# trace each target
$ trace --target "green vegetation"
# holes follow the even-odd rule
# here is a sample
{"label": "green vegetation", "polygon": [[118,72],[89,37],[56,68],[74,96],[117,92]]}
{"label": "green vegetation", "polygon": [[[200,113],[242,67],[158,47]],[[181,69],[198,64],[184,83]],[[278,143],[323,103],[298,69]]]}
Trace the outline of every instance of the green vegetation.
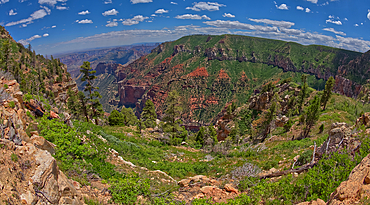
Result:
{"label": "green vegetation", "polygon": [[144,107],[142,112],[141,115],[140,119],[142,124],[141,126],[145,128],[153,128],[157,125],[156,124],[157,115],[155,111],[155,107],[153,103],[149,98],[145,103],[145,107]]}
{"label": "green vegetation", "polygon": [[16,154],[12,153],[11,155],[11,159],[13,162],[17,162],[18,160],[18,156]]}

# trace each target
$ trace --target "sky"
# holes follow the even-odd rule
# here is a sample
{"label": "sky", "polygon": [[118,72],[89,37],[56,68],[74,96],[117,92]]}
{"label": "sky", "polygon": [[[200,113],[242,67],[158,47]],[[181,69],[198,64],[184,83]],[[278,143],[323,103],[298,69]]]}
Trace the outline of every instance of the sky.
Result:
{"label": "sky", "polygon": [[206,1],[182,0],[0,0],[0,25],[5,27],[16,41],[26,45],[30,44],[36,52],[45,55],[78,51],[101,47],[108,47],[141,43],[172,41],[187,35],[198,34],[236,34],[297,42],[304,45],[323,45],[362,52],[370,51],[370,0],[228,0]]}

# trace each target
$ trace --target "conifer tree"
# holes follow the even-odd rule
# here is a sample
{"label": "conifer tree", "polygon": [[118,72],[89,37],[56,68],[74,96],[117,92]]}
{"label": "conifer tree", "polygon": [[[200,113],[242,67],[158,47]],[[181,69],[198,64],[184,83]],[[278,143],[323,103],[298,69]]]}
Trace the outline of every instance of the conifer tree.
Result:
{"label": "conifer tree", "polygon": [[204,146],[205,136],[205,130],[203,126],[202,126],[198,132],[196,136],[196,142],[203,146]]}
{"label": "conifer tree", "polygon": [[310,131],[315,124],[319,118],[320,110],[320,98],[316,95],[313,100],[311,104],[307,109],[305,121],[306,126],[305,127],[301,136],[304,138],[308,137]]}
{"label": "conifer tree", "polygon": [[77,96],[78,96],[79,105],[80,109],[85,117],[86,118],[86,122],[90,121],[89,120],[88,109],[88,99],[87,99],[82,91],[79,91]]}
{"label": "conifer tree", "polygon": [[332,92],[334,85],[335,81],[333,77],[331,76],[328,80],[325,85],[325,88],[321,99],[321,103],[323,106],[323,110],[325,110],[327,103],[329,100],[332,94]]}
{"label": "conifer tree", "polygon": [[298,109],[300,113],[302,110],[303,105],[307,94],[308,94],[308,88],[307,79],[307,75],[303,74],[301,77],[302,82],[301,89],[301,90],[298,97],[299,98],[298,105]]}
{"label": "conifer tree", "polygon": [[113,126],[116,125],[124,125],[126,120],[124,115],[116,110],[113,110],[108,118],[109,125]]}
{"label": "conifer tree", "polygon": [[84,75],[81,79],[82,82],[86,81],[86,83],[84,91],[89,93],[88,94],[88,108],[92,110],[91,117],[96,120],[96,124],[98,125],[98,117],[102,117],[103,111],[102,106],[99,100],[101,96],[97,90],[99,88],[93,86],[93,81],[96,77],[94,74],[97,72],[91,68],[90,63],[91,62],[85,61],[81,67],[80,72]]}
{"label": "conifer tree", "polygon": [[11,47],[10,43],[8,39],[6,39],[3,43],[1,49],[2,54],[1,63],[4,64],[4,67],[7,72],[8,70],[8,63],[11,51]]}
{"label": "conifer tree", "polygon": [[157,125],[156,124],[157,115],[155,111],[155,107],[153,102],[149,99],[145,102],[145,107],[144,107],[142,112],[141,115],[141,119],[143,123],[144,126],[148,128],[148,127],[153,128]]}
{"label": "conifer tree", "polygon": [[67,105],[68,109],[72,115],[73,116],[76,118],[79,118],[80,112],[80,107],[78,103],[78,99],[76,95],[76,93],[72,92],[73,91],[69,88],[67,92],[68,98]]}
{"label": "conifer tree", "polygon": [[174,133],[181,129],[177,120],[180,116],[182,110],[180,106],[179,105],[179,93],[178,95],[177,91],[171,91],[168,95],[168,96],[166,100],[167,108],[165,111],[165,115],[163,119],[166,122],[165,127],[166,130]]}
{"label": "conifer tree", "polygon": [[270,123],[275,119],[276,115],[277,105],[276,101],[273,100],[273,101],[266,115],[265,119],[266,119],[263,123],[263,130],[264,128],[262,135],[262,142],[266,139],[271,130],[271,128]]}

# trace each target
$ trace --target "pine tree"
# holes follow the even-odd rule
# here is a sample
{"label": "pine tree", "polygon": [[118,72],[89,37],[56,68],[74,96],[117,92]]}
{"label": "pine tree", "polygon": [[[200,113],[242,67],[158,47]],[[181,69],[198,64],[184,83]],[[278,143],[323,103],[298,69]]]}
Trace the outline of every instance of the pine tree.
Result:
{"label": "pine tree", "polygon": [[201,127],[196,136],[196,142],[203,146],[204,146],[205,141],[204,137],[205,139],[205,131],[204,127]]}
{"label": "pine tree", "polygon": [[93,118],[98,126],[98,118],[102,116],[103,112],[102,106],[99,100],[101,96],[97,90],[99,88],[93,86],[93,81],[96,77],[94,74],[97,72],[91,68],[90,63],[91,62],[85,61],[81,67],[80,72],[84,75],[81,79],[82,82],[86,81],[87,82],[84,89],[85,92],[88,92],[88,108],[92,110],[91,116],[92,120]]}
{"label": "pine tree", "polygon": [[315,124],[319,118],[320,114],[320,98],[316,95],[314,98],[314,99],[311,104],[307,109],[305,121],[306,126],[305,127],[301,136],[304,138],[308,137],[310,131]]}
{"label": "pine tree", "polygon": [[153,102],[149,99],[145,102],[145,107],[144,107],[142,112],[141,115],[141,119],[143,123],[144,126],[148,128],[148,127],[153,128],[157,125],[156,124],[157,115],[155,111],[155,107]]}
{"label": "pine tree", "polygon": [[78,103],[78,99],[76,95],[76,93],[72,92],[73,91],[69,88],[67,92],[68,97],[67,104],[68,109],[72,115],[73,116],[76,118],[79,118],[81,108],[80,110],[80,108]]}
{"label": "pine tree", "polygon": [[300,113],[302,110],[303,105],[306,97],[308,93],[308,92],[307,75],[303,74],[301,77],[302,82],[301,89],[301,90],[298,97],[299,97],[298,102],[298,109]]}
{"label": "pine tree", "polygon": [[271,130],[271,128],[270,123],[275,119],[276,115],[277,105],[276,101],[273,100],[273,101],[265,117],[266,120],[263,123],[262,143],[265,139],[266,139]]}
{"label": "pine tree", "polygon": [[163,119],[166,123],[165,126],[165,130],[169,131],[174,133],[181,129],[177,120],[180,116],[182,110],[180,106],[179,105],[179,93],[178,95],[177,91],[171,91],[168,95],[168,96],[166,100],[167,108],[165,111],[165,115]]}
{"label": "pine tree", "polygon": [[2,54],[3,54],[1,59],[1,63],[4,64],[4,67],[7,72],[8,70],[8,63],[11,51],[11,45],[8,39],[6,39],[3,43],[1,49]]}
{"label": "pine tree", "polygon": [[331,76],[328,80],[325,85],[325,88],[321,99],[321,103],[323,106],[323,110],[325,110],[327,103],[329,100],[332,94],[332,92],[334,85],[335,81],[333,77]]}
{"label": "pine tree", "polygon": [[108,118],[109,125],[113,126],[116,125],[124,125],[126,120],[124,115],[116,110],[113,110]]}
{"label": "pine tree", "polygon": [[88,105],[88,100],[85,96],[83,92],[79,91],[77,96],[78,96],[80,110],[81,110],[86,119],[86,122],[89,122]]}

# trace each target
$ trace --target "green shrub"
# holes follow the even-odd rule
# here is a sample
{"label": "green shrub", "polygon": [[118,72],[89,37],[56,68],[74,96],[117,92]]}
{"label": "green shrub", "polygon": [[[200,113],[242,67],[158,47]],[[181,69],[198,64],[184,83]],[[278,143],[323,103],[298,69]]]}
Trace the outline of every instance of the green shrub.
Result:
{"label": "green shrub", "polygon": [[15,108],[15,102],[14,101],[11,101],[10,100],[9,105],[11,108]]}
{"label": "green shrub", "polygon": [[111,187],[110,188],[112,195],[112,201],[116,203],[125,204],[136,204],[137,198],[137,196],[141,195],[145,197],[150,195],[149,188],[150,188],[149,179],[145,179],[141,178],[137,175],[129,175],[122,178],[114,178],[110,179],[111,183]]}
{"label": "green shrub", "polygon": [[300,166],[308,163],[311,162],[313,154],[313,152],[310,148],[309,150],[307,150],[301,154],[296,163],[297,166]]}
{"label": "green shrub", "polygon": [[4,88],[7,89],[8,89],[8,85],[6,84],[4,84]]}
{"label": "green shrub", "polygon": [[11,159],[13,162],[17,162],[18,160],[18,156],[16,154],[12,153],[11,155]]}

